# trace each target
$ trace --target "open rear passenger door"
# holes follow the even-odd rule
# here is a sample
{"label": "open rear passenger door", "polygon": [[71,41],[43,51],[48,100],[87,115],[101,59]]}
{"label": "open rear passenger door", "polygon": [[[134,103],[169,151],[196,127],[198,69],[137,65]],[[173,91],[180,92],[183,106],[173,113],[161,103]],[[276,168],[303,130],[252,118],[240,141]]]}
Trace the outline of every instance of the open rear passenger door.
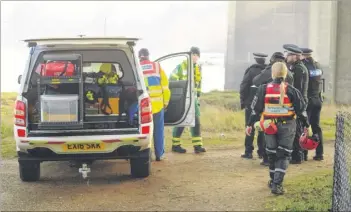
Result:
{"label": "open rear passenger door", "polygon": [[[190,52],[182,52],[178,53],[175,53],[164,56],[154,61],[159,63],[161,67],[165,72],[169,80],[169,86],[171,93],[171,98],[168,106],[165,112],[164,121],[166,126],[195,126],[195,98],[194,79],[193,64]],[[188,75],[185,79],[179,80],[174,80],[170,79],[173,70],[177,69],[180,64],[185,61],[187,62],[186,70],[183,70],[184,75]]]}

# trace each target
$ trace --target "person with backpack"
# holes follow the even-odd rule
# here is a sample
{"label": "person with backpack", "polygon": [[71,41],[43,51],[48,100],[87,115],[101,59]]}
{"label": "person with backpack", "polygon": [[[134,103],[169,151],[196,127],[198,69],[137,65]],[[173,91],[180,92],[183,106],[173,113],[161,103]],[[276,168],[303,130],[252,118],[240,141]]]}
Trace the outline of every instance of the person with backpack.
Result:
{"label": "person with backpack", "polygon": [[[270,62],[264,70],[258,75],[253,79],[253,86],[251,86],[251,93],[253,93],[253,97],[255,95],[258,87],[264,84],[265,84],[269,83],[273,81],[272,76],[272,65],[277,62],[284,62],[285,58],[283,53],[279,52],[274,52],[276,53],[273,53],[270,59]],[[263,159],[260,165],[269,166],[268,158],[266,152],[262,150],[262,156]],[[286,82],[290,83],[288,84],[293,84],[293,77],[289,70],[286,78]],[[261,148],[259,149],[265,149],[265,145],[264,136],[263,132],[259,132],[259,136],[260,134],[262,138]]]}
{"label": "person with backpack", "polygon": [[285,82],[286,77],[288,72],[288,68],[284,62],[277,62],[272,65],[272,75],[273,81],[267,84],[264,84],[259,87],[251,105],[252,112],[246,130],[246,134],[250,135],[254,125],[258,122],[258,124],[265,133],[266,149],[269,161],[269,174],[270,178],[268,185],[272,193],[278,195],[284,194],[283,182],[289,162],[289,158],[292,151],[296,128],[296,116],[300,119],[305,127],[309,127],[308,119],[305,113],[306,104],[300,92],[291,85]]}

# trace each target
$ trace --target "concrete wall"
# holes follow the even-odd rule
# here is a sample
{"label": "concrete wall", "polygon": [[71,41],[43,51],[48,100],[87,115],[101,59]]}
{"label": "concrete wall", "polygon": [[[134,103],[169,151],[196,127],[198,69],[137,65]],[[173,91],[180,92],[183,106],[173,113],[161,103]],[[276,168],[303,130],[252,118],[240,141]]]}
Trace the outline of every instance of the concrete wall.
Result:
{"label": "concrete wall", "polygon": [[251,53],[257,51],[265,52],[271,54],[275,51],[283,51],[282,46],[285,43],[292,43],[304,47],[311,47],[314,51],[314,56],[321,64],[324,72],[324,76],[326,80],[326,95],[338,103],[351,103],[351,63],[349,54],[347,54],[351,48],[351,1],[343,0],[345,1],[291,1],[277,2],[271,1],[251,2],[241,1],[229,3],[228,28],[228,48],[226,62],[226,72],[225,89],[232,90],[238,90],[245,69],[254,62]]}
{"label": "concrete wall", "polygon": [[345,1],[337,1],[337,16],[336,52],[336,64],[335,71],[336,69],[335,80],[335,99],[336,103],[345,104],[351,104],[351,62],[350,58],[351,42],[351,1]]}
{"label": "concrete wall", "polygon": [[282,45],[288,43],[294,43],[303,46],[307,46],[309,37],[307,32],[309,28],[309,17],[310,3],[306,1],[238,1],[229,3],[230,12],[228,23],[228,47],[226,63],[226,68],[225,89],[238,90],[245,69],[254,62],[252,52],[263,52],[270,55],[274,52],[279,51],[283,51]]}

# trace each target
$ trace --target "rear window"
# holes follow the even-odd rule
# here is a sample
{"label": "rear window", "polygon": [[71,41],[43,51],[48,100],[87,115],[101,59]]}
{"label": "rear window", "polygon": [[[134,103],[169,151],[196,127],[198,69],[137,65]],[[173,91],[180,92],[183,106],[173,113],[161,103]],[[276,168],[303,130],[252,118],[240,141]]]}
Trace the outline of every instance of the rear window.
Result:
{"label": "rear window", "polygon": [[78,54],[82,56],[83,68],[82,66],[83,73],[90,73],[94,72],[97,73],[102,70],[100,69],[107,65],[111,67],[117,74],[121,82],[126,85],[135,85],[136,80],[134,71],[132,66],[127,56],[124,51],[120,50],[107,50],[74,50],[66,51],[68,50],[60,51],[47,51],[40,54],[36,63],[31,79],[32,84],[35,85],[37,81],[38,76],[40,76],[42,65],[46,63],[43,58],[45,54]]}

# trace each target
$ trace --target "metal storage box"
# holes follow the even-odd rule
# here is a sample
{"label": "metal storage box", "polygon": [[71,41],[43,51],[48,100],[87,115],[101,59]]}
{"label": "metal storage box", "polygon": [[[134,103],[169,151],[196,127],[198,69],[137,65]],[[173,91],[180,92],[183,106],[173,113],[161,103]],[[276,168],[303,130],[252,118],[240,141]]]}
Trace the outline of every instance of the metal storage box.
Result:
{"label": "metal storage box", "polygon": [[40,99],[41,105],[41,122],[57,123],[60,122],[78,122],[78,95],[41,95]]}

